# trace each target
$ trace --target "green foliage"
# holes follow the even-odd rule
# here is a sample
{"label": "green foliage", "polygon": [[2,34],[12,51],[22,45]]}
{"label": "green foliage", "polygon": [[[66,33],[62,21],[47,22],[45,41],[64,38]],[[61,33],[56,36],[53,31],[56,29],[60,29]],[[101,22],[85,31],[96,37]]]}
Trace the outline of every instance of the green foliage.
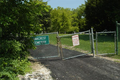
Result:
{"label": "green foliage", "polygon": [[27,59],[22,60],[16,59],[13,60],[9,58],[0,58],[0,80],[19,80],[17,76],[18,74],[22,75],[26,74],[25,73],[30,71],[30,66],[29,68],[30,64],[27,60]]}
{"label": "green foliage", "polygon": [[79,29],[78,28],[79,32],[83,30],[85,30],[85,28],[84,28],[86,24],[85,25],[86,19],[85,18],[85,14],[84,9],[85,11],[85,5],[84,4],[80,5],[77,9],[73,9],[73,11],[72,18],[73,16],[72,25],[74,27],[78,27]]}
{"label": "green foliage", "polygon": [[[25,0],[1,0],[0,3],[0,16],[1,14],[0,21],[0,35],[1,33],[1,28],[2,30],[2,35],[0,38],[0,80],[17,80],[17,78],[16,78],[18,74],[25,74],[26,70],[30,69],[29,68],[29,63],[26,59],[28,55],[29,54],[28,49],[35,48],[33,41],[30,37],[31,37],[31,33],[40,32],[43,27],[47,29],[48,28],[44,26],[46,25],[47,27],[50,23],[50,18],[49,20],[50,12],[51,7],[47,5],[47,3],[41,1],[35,0],[30,0],[30,2],[28,2]],[[24,1],[24,5],[22,2],[20,1]]]}
{"label": "green foliage", "polygon": [[71,26],[71,21],[72,19],[71,14],[72,14],[70,9],[68,8],[65,9],[61,7],[58,7],[54,9],[51,11],[51,19],[52,23],[51,24],[51,31],[58,31],[60,33],[68,32],[68,31]]}
{"label": "green foliage", "polygon": [[23,45],[17,41],[15,40],[8,40],[10,41],[5,40],[0,43],[1,44],[0,47],[0,53],[1,53],[0,57],[9,58],[14,59],[18,59],[16,58],[20,57],[20,55],[22,51]]}
{"label": "green foliage", "polygon": [[44,34],[45,31],[48,32],[48,28],[51,26],[51,22],[50,15],[51,8],[48,4],[47,6],[47,2],[43,2],[38,0],[33,0],[35,1],[31,2],[31,8],[34,12],[33,17],[34,17],[34,21],[35,21],[33,25],[33,26],[37,26],[36,27],[34,32],[39,33],[40,33],[42,30]]}
{"label": "green foliage", "polygon": [[119,12],[120,6],[120,4],[119,6],[120,0],[113,0],[115,1],[109,0],[87,0],[86,5],[85,13],[86,15],[86,28],[94,27],[94,30],[97,31],[102,31],[106,29],[109,30],[115,30],[115,23],[116,21],[120,21],[120,15],[119,17],[120,11]]}
{"label": "green foliage", "polygon": [[[33,45],[32,46],[33,42],[30,47],[30,42],[29,44],[25,43],[20,43],[19,41],[13,40],[2,40],[0,43],[1,44],[0,47],[0,53],[1,53],[0,57],[9,58],[13,59],[17,59],[19,57],[23,58],[27,57],[28,53],[29,52],[25,49],[28,49],[32,47]],[[26,40],[26,42],[27,42],[27,41]],[[25,44],[26,44],[26,45],[25,46]]]}
{"label": "green foliage", "polygon": [[[1,57],[10,57],[14,59],[16,59],[18,57],[25,58],[28,54],[28,49],[34,48],[35,47],[33,43],[32,44],[31,33],[29,32],[40,32],[41,28],[45,27],[44,25],[48,26],[47,22],[50,22],[48,18],[50,13],[49,12],[51,8],[47,4],[47,3],[40,1],[37,0],[33,1],[27,2],[24,0],[25,1],[23,5],[20,1],[15,0],[11,0],[5,1],[3,0],[3,3],[1,0],[0,5],[0,12],[1,10],[0,16],[1,14],[0,22],[0,26],[2,29],[2,37],[0,37],[0,44],[1,49],[0,52],[2,53]],[[47,30],[47,27],[46,28]]]}
{"label": "green foliage", "polygon": [[68,32],[66,33],[75,32],[73,31],[78,32],[84,29],[86,19],[84,18],[85,14],[84,15],[85,5],[82,5],[80,6],[76,9],[70,10],[72,9],[66,8],[58,7],[52,10],[51,13],[51,22],[52,20],[51,25],[51,31],[58,31],[59,33],[63,33]]}

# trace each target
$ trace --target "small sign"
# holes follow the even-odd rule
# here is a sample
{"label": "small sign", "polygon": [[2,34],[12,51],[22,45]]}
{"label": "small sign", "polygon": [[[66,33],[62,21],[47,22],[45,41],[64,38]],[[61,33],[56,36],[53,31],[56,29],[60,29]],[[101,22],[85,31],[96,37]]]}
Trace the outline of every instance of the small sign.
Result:
{"label": "small sign", "polygon": [[77,35],[76,35],[72,36],[73,47],[74,46],[76,46],[80,44],[79,41],[79,36]]}
{"label": "small sign", "polygon": [[49,36],[35,36],[37,37],[32,37],[34,40],[34,44],[37,45],[45,45],[49,44]]}

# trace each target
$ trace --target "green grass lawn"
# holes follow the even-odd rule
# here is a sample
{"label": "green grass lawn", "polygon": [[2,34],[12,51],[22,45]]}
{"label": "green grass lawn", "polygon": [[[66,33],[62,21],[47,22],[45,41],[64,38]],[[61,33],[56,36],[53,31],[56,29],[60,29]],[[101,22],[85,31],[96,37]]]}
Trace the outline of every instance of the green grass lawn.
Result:
{"label": "green grass lawn", "polygon": [[[114,35],[112,34],[106,35],[108,34],[99,34],[98,37],[98,45],[97,43],[98,47],[98,54],[109,53],[115,53],[115,48]],[[95,45],[96,45],[96,44],[95,43]]]}
{"label": "green grass lawn", "polygon": [[[79,41],[80,45],[73,47],[84,51],[87,51],[89,54],[91,52],[91,48],[90,44],[89,35],[79,35]],[[73,46],[72,40],[72,36],[70,35],[71,36],[63,37],[61,38],[61,42],[63,45],[72,46]],[[60,34],[60,36],[62,35],[64,34]]]}

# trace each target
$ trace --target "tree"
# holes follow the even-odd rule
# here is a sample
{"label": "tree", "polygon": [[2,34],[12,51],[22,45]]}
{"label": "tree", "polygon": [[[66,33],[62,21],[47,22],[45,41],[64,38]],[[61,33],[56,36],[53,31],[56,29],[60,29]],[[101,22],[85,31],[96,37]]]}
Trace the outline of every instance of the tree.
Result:
{"label": "tree", "polygon": [[85,23],[86,18],[85,20],[85,14],[84,9],[85,11],[85,5],[83,4],[78,7],[76,8],[78,9],[73,9],[73,22],[72,20],[73,26],[77,26],[80,32],[81,31],[85,29],[85,27],[84,29]]}
{"label": "tree", "polygon": [[[2,37],[0,37],[0,44],[3,44],[1,45],[0,46],[1,50],[0,51],[1,55],[0,56],[4,57],[7,54],[3,54],[8,52],[5,52],[6,50],[6,48],[3,49],[4,44],[6,45],[7,42],[11,44],[11,45],[15,42],[19,44],[22,51],[19,53],[17,52],[21,56],[18,56],[16,55],[18,57],[25,58],[28,53],[28,49],[33,48],[34,46],[33,42],[32,44],[31,34],[29,33],[33,32],[33,33],[37,31],[40,31],[40,27],[44,24],[40,22],[40,18],[37,16],[43,16],[42,11],[43,13],[42,9],[43,10],[47,12],[46,5],[47,6],[45,3],[46,6],[45,7],[43,2],[37,0],[35,1],[29,1],[31,2],[24,1],[24,5],[21,1],[22,0],[4,0],[0,2],[0,26],[2,29]],[[10,55],[15,55],[15,53],[11,52],[13,53]],[[45,19],[46,17],[47,16],[42,17]],[[10,50],[8,50],[6,51],[10,52]]]}
{"label": "tree", "polygon": [[115,30],[115,24],[116,20],[119,21],[120,21],[120,15],[119,17],[120,11],[119,12],[120,6],[119,4],[120,2],[119,0],[113,0],[115,1],[109,0],[88,0],[86,3],[86,7],[85,11],[86,17],[86,24],[87,24],[86,28],[88,28],[93,27],[95,31],[101,31],[105,29],[110,30]]}
{"label": "tree", "polygon": [[65,9],[61,7],[58,7],[54,9],[51,11],[51,21],[52,21],[51,25],[52,23],[51,28],[52,31],[56,31],[64,33],[65,32],[69,32],[69,30],[71,26],[72,17],[71,14],[72,16],[72,11],[68,8]]}

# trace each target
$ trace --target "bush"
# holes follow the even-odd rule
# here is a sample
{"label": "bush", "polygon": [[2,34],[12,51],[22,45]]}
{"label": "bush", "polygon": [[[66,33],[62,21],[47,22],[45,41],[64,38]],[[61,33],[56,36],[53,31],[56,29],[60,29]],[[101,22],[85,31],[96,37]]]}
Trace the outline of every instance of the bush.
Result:
{"label": "bush", "polygon": [[27,48],[25,47],[27,47],[24,43],[14,40],[1,40],[0,45],[1,43],[0,48],[0,80],[18,80],[17,75],[19,74],[23,75],[27,72],[30,71],[29,65],[31,64],[29,63],[26,56],[28,55]]}
{"label": "bush", "polygon": [[18,74],[23,75],[27,72],[29,72],[31,70],[29,66],[30,66],[30,61],[29,63],[27,59],[21,60],[18,59],[12,60],[9,58],[0,58],[0,80],[19,80],[17,76]]}
{"label": "bush", "polygon": [[27,49],[34,48],[34,44],[32,43],[30,43],[30,39],[26,40],[22,42],[21,42],[14,40],[2,40],[0,44],[1,44],[0,47],[0,57],[9,58],[13,59],[17,59],[19,56],[21,59],[25,59],[28,55],[29,53]]}
{"label": "bush", "polygon": [[20,55],[22,51],[23,45],[19,42],[15,40],[8,40],[10,41],[6,40],[2,40],[4,41],[1,41],[0,50],[0,54],[1,52],[0,57],[9,58],[14,59],[18,59],[16,58],[20,57]]}

